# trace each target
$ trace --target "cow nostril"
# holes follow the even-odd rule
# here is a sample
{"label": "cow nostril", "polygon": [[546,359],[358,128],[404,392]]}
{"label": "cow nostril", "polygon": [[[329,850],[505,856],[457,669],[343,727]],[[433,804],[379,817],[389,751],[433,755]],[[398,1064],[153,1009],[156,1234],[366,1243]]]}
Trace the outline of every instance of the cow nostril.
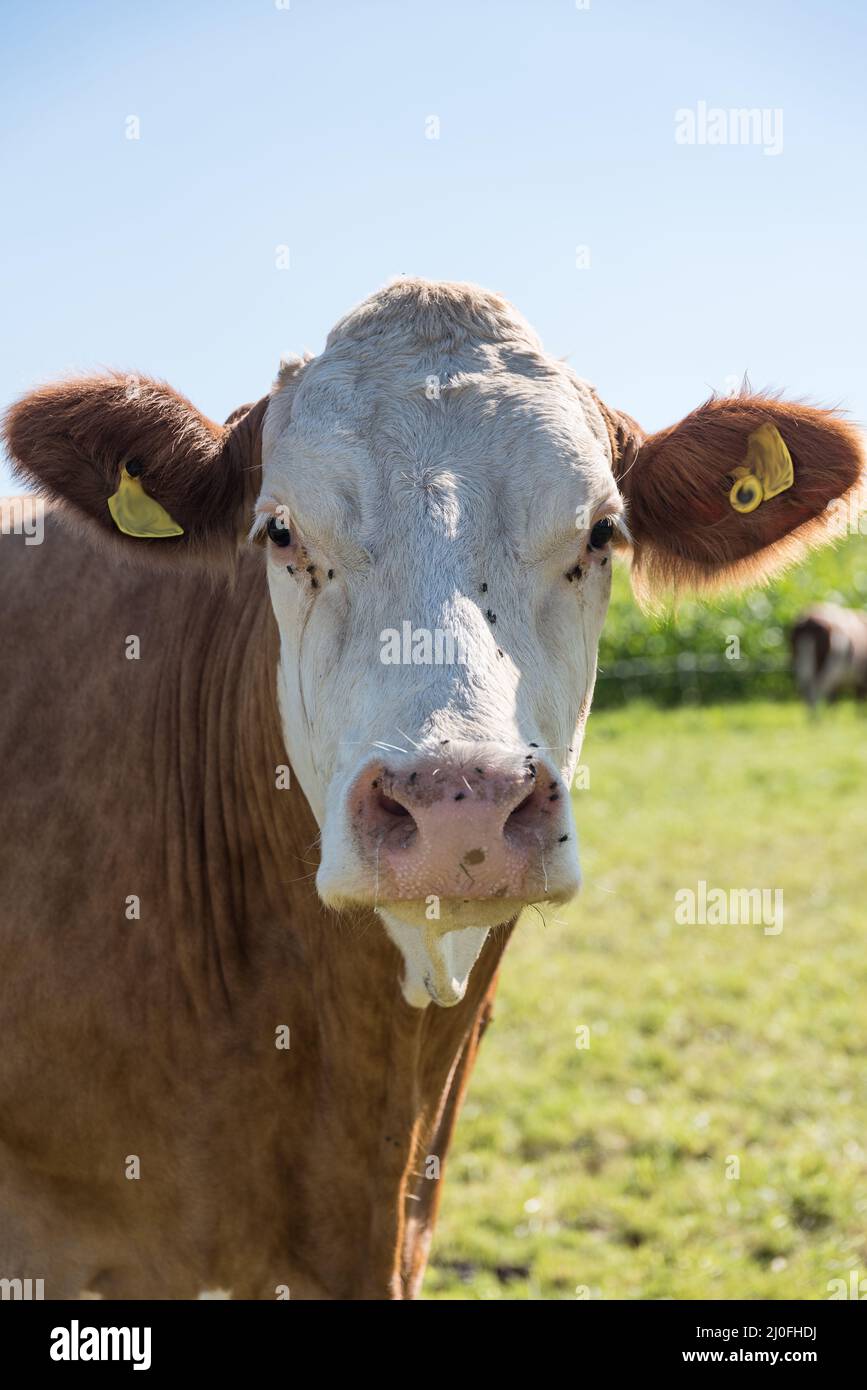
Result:
{"label": "cow nostril", "polygon": [[514,822],[521,823],[529,818],[526,813],[533,804],[536,798],[535,791],[531,791],[514,809],[510,814],[506,822],[506,826]]}
{"label": "cow nostril", "polygon": [[379,844],[385,846],[391,851],[409,848],[414,842],[418,834],[418,825],[411,811],[403,804],[381,790],[377,790],[372,805],[372,824],[379,836]]}

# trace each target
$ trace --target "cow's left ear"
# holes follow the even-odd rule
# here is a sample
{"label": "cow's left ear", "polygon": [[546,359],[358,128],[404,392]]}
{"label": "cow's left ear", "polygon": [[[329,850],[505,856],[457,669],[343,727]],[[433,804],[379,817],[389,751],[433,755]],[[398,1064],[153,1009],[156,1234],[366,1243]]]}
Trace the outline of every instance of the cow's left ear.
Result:
{"label": "cow's left ear", "polygon": [[698,588],[755,582],[796,558],[804,549],[840,534],[841,506],[864,480],[864,442],[860,430],[834,412],[781,401],[773,396],[743,395],[709,400],[676,425],[647,437],[630,418],[601,405],[611,441],[615,475],[628,504],[628,522],[634,546],[633,572],[638,593],[647,595],[684,587]]}
{"label": "cow's left ear", "polygon": [[37,389],[10,407],[5,420],[6,443],[17,473],[65,512],[82,529],[134,563],[176,564],[195,559],[210,566],[231,564],[247,533],[260,480],[262,423],[269,398],[234,412],[225,425],[215,424],[164,382],[118,373],[67,380]]}

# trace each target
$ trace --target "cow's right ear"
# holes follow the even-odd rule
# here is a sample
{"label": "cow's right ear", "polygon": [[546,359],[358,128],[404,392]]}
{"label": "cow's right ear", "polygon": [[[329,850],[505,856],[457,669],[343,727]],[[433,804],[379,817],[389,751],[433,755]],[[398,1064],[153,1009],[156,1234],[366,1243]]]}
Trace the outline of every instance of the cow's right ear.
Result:
{"label": "cow's right ear", "polygon": [[270,397],[234,413],[225,427],[210,421],[168,385],[150,379],[116,374],[75,379],[36,389],[9,408],[5,422],[5,441],[17,474],[46,498],[60,503],[64,513],[131,559],[175,563],[190,558],[212,565],[230,564],[247,532],[260,481],[262,423]]}

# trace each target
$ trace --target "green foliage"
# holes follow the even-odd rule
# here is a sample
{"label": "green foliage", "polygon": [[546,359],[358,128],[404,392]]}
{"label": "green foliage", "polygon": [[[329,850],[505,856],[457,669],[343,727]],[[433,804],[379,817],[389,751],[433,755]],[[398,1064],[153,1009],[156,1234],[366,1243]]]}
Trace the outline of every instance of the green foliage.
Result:
{"label": "green foliage", "polygon": [[[757,698],[791,698],[795,693],[790,671],[789,628],[801,611],[813,602],[826,600],[860,608],[867,607],[867,544],[862,536],[851,536],[838,546],[821,549],[767,587],[710,598],[680,600],[675,611],[654,617],[641,613],[632,595],[626,566],[615,566],[612,600],[600,648],[600,674],[594,699],[594,708],[616,707],[637,696],[663,705]],[[727,642],[735,636],[741,645],[739,659],[727,658]]]}
{"label": "green foliage", "polygon": [[[627,709],[592,714],[584,751],[591,787],[574,795],[586,885],[576,906],[525,913],[506,952],[493,1025],[487,1031],[448,1165],[440,1222],[425,1290],[427,1298],[574,1299],[579,1288],[598,1298],[826,1299],[829,1280],[867,1273],[867,952],[864,947],[864,869],[867,720],[861,707],[842,702],[812,722],[796,703],[759,703],[661,711],[636,702]],[[673,895],[701,879],[713,886],[783,888],[785,917],[779,935],[766,934],[761,925],[678,926]],[[576,1028],[589,1026],[589,1048],[576,1048]]]}

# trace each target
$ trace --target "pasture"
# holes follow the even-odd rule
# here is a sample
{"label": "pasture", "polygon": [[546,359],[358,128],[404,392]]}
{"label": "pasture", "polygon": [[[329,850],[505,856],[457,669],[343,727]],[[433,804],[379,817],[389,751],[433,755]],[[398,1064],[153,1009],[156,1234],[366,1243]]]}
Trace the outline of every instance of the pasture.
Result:
{"label": "pasture", "polygon": [[[494,1021],[486,1036],[453,1147],[424,1296],[457,1299],[575,1299],[578,1287],[595,1299],[828,1299],[828,1280],[867,1272],[867,956],[864,885],[867,832],[867,717],[849,702],[835,705],[813,724],[797,703],[754,702],[665,710],[638,703],[592,713],[583,758],[590,771],[590,788],[574,792],[584,871],[583,896],[567,909],[525,912],[504,960]],[[674,893],[704,880],[721,888],[770,886],[784,889],[784,928],[774,936],[758,925],[676,925]],[[576,1048],[576,1029],[589,1026],[589,1048]]]}

